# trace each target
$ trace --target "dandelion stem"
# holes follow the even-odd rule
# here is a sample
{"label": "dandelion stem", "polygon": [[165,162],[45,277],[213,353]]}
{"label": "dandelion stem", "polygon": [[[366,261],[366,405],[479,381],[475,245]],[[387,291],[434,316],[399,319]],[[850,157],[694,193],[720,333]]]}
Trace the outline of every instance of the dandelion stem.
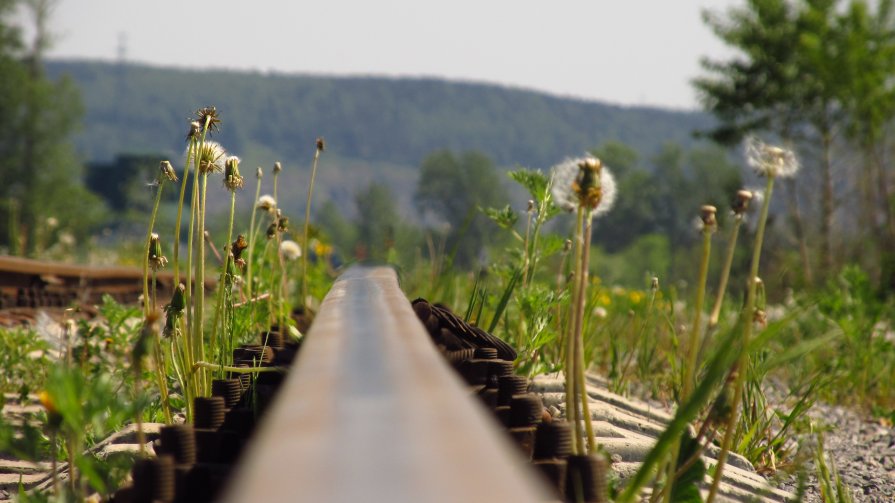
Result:
{"label": "dandelion stem", "polygon": [[173,247],[173,269],[174,279],[173,283],[176,287],[180,282],[179,258],[181,226],[182,220],[182,213],[187,183],[190,171],[190,159],[195,153],[194,149],[195,145],[195,141],[190,139],[183,173],[177,209],[177,216],[175,221],[175,225]]}
{"label": "dandelion stem", "polygon": [[716,496],[722,476],[727,457],[733,441],[739,406],[741,401],[746,372],[745,366],[748,346],[752,334],[753,320],[758,272],[765,229],[775,176],[769,174],[764,198],[757,228],[748,282],[746,304],[740,318],[743,332],[740,352],[734,367],[738,370],[731,402],[731,412],[725,426],[725,431],[717,461],[717,466],[715,474],[706,503],[712,503]]}
{"label": "dandelion stem", "polygon": [[594,453],[596,449],[596,443],[590,411],[585,379],[586,366],[584,352],[584,317],[589,271],[590,248],[592,233],[592,219],[588,214],[585,219],[585,225],[582,245],[581,264],[581,272],[578,278],[579,288],[579,296],[576,308],[577,312],[575,322],[576,356],[577,361],[576,376],[577,381],[576,386],[581,402],[581,407],[587,440],[587,453]]}
{"label": "dandelion stem", "polygon": [[149,257],[150,247],[154,225],[156,220],[158,207],[159,207],[164,184],[160,177],[158,181],[158,188],[151,215],[146,237],[142,261],[143,265],[143,291],[144,317],[149,315],[152,309],[150,300],[149,283]]}
{"label": "dandelion stem", "polygon": [[[695,377],[698,372],[698,356],[700,345],[700,329],[711,248],[712,227],[704,223],[702,232],[703,236],[702,250],[696,296],[694,304],[694,314],[687,347],[687,358],[684,366],[681,387],[680,404],[686,402],[692,393]],[[670,503],[678,469],[678,459],[682,438],[678,437],[675,443],[676,447],[671,450],[666,485],[664,490],[665,502]]]}
{"label": "dandelion stem", "polygon": [[574,454],[582,454],[584,450],[584,443],[581,437],[578,424],[579,418],[577,413],[578,407],[576,397],[576,374],[577,361],[576,356],[577,346],[576,335],[578,304],[581,298],[580,284],[577,280],[581,275],[581,258],[583,254],[582,229],[585,209],[579,207],[577,211],[574,241],[574,256],[575,278],[569,312],[570,316],[566,332],[566,405],[568,418],[572,432],[572,445]]}
{"label": "dandelion stem", "polygon": [[247,297],[252,298],[254,294],[253,275],[253,262],[256,233],[255,223],[258,203],[260,198],[261,182],[261,169],[259,166],[258,172],[255,197],[252,208],[249,230],[248,249],[246,279]]}
{"label": "dandelion stem", "polygon": [[712,311],[709,318],[708,324],[709,328],[714,328],[718,324],[723,301],[726,294],[726,290],[737,242],[739,230],[743,219],[741,214],[736,215],[730,237],[727,246],[725,254],[725,261],[723,265],[718,289]]}
{"label": "dandelion stem", "polygon": [[299,305],[304,308],[308,294],[308,257],[309,253],[308,244],[309,240],[310,214],[313,190],[315,183],[317,168],[320,155],[322,149],[316,148],[314,156],[311,175],[306,204],[305,218],[303,231],[301,264],[301,283],[302,287]]}

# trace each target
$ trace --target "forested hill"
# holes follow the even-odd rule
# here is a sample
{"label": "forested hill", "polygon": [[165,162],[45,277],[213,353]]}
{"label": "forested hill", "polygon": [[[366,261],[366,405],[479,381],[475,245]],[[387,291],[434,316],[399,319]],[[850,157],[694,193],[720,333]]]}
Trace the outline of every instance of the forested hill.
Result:
{"label": "forested hill", "polygon": [[85,113],[83,130],[75,137],[78,149],[86,161],[107,160],[122,152],[157,152],[170,154],[182,152],[187,125],[185,120],[198,106],[217,105],[224,122],[219,140],[230,150],[252,164],[269,164],[268,156],[304,164],[313,151],[314,138],[324,135],[334,154],[346,159],[415,167],[428,153],[440,148],[481,150],[502,166],[520,165],[543,168],[611,139],[626,143],[648,157],[665,142],[692,143],[691,131],[707,127],[711,118],[701,113],[613,105],[559,97],[514,88],[431,79],[364,77],[335,77],[208,70],[197,71],[139,65],[78,61],[56,61],[46,64],[50,78],[68,73],[81,89]]}

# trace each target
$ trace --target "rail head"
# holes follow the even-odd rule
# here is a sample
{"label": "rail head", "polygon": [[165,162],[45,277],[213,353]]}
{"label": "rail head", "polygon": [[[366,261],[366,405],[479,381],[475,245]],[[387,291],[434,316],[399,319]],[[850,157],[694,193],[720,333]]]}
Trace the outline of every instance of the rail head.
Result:
{"label": "rail head", "polygon": [[393,269],[354,267],[343,274],[326,297],[294,366],[272,409],[268,411],[223,498],[228,502],[285,502],[290,501],[339,502],[514,502],[545,501],[551,499],[537,474],[527,465],[494,420],[482,408],[438,352],[398,285]]}

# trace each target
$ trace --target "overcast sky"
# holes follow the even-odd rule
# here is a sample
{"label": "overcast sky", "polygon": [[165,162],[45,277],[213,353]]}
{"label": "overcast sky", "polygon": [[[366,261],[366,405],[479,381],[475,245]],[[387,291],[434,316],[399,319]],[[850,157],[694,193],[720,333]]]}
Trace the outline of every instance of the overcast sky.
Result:
{"label": "overcast sky", "polygon": [[116,59],[120,39],[128,61],[166,65],[325,74],[434,76],[503,84],[623,104],[640,104],[696,109],[697,101],[689,80],[700,73],[699,57],[727,57],[730,53],[701,22],[701,9],[723,10],[743,0],[536,0],[320,0],[316,1],[238,0],[194,1],[172,0],[59,0],[50,24],[58,39],[49,56]]}

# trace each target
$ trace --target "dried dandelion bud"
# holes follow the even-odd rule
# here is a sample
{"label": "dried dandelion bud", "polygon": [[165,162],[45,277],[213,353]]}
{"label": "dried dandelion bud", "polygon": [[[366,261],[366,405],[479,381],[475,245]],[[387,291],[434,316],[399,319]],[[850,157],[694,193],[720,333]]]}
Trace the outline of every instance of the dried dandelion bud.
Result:
{"label": "dried dandelion bud", "polygon": [[159,169],[160,169],[161,177],[175,183],[179,180],[174,169],[170,162],[166,160],[161,161]]}
{"label": "dried dandelion bud", "polygon": [[651,290],[655,292],[659,290],[659,278],[655,276],[651,278]]}
{"label": "dried dandelion bud", "polygon": [[185,286],[181,282],[174,290],[171,301],[164,308],[166,315],[166,321],[162,333],[165,337],[169,338],[177,334],[177,323],[182,316],[185,308]]}
{"label": "dried dandelion bud", "polygon": [[235,156],[231,156],[225,161],[224,182],[224,186],[233,193],[244,186],[244,178],[240,175],[238,167],[240,159]]}
{"label": "dried dandelion bud", "polygon": [[717,209],[711,205],[703,205],[700,210],[700,216],[702,223],[702,228],[703,232],[714,232],[717,227],[716,215]]}
{"label": "dried dandelion bud", "polygon": [[736,198],[732,206],[732,209],[735,215],[739,216],[744,214],[748,209],[750,201],[753,199],[753,193],[748,190],[739,190],[736,195]]}
{"label": "dried dandelion bud", "polygon": [[529,213],[533,213],[535,210],[535,201],[533,200],[528,200],[527,207],[527,212]]}
{"label": "dried dandelion bud", "polygon": [[210,106],[199,109],[194,113],[197,121],[202,127],[206,133],[210,133],[219,131],[221,120],[215,106]]}
{"label": "dried dandelion bud", "polygon": [[323,137],[318,137],[316,140],[316,149],[318,152],[322,152],[326,149],[325,141]]}
{"label": "dried dandelion bud", "polygon": [[162,250],[158,233],[152,233],[150,237],[150,244],[148,258],[149,267],[155,271],[164,268],[167,264],[167,258],[162,255]]}
{"label": "dried dandelion bud", "polygon": [[280,232],[287,232],[289,227],[289,221],[288,217],[280,216],[278,216],[277,223],[277,230]]}
{"label": "dried dandelion bud", "polygon": [[190,129],[186,136],[186,141],[193,140],[197,140],[201,137],[201,133],[202,125],[197,121],[192,121],[190,124]]}
{"label": "dried dandelion bud", "polygon": [[248,243],[244,235],[239,234],[237,238],[231,245],[231,251],[233,256],[235,260],[240,260],[243,251],[248,248]]}
{"label": "dried dandelion bud", "polygon": [[278,161],[277,160],[274,164],[273,168],[273,172],[275,175],[279,174],[282,170],[282,166],[280,162]]}
{"label": "dried dandelion bud", "polygon": [[572,248],[572,240],[570,239],[566,239],[563,245],[563,251],[564,253],[568,253]]}
{"label": "dried dandelion bud", "polygon": [[259,165],[256,170],[256,177],[259,181],[260,180],[263,178],[263,171],[261,167]]}
{"label": "dried dandelion bud", "polygon": [[266,235],[268,239],[273,239],[277,234],[277,224],[275,223],[271,223],[268,227],[266,231]]}
{"label": "dried dandelion bud", "polygon": [[602,164],[598,159],[591,157],[587,157],[578,162],[579,171],[577,176],[573,185],[573,189],[577,196],[580,205],[587,209],[592,209],[598,206],[602,198],[602,190],[600,176],[602,168]]}

